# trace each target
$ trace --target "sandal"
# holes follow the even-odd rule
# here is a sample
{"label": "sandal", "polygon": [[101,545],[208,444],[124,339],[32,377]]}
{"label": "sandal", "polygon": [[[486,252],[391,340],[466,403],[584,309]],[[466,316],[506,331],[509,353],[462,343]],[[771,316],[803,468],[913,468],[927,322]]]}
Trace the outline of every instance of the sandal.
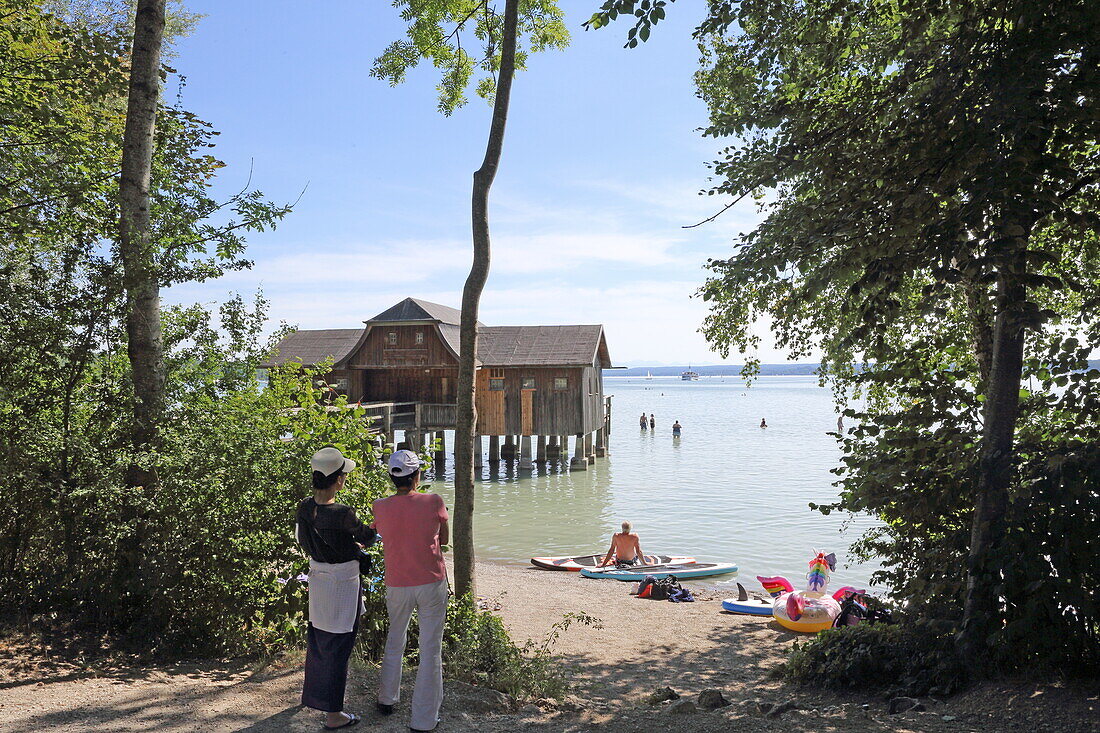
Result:
{"label": "sandal", "polygon": [[358,715],[350,713],[345,713],[349,719],[343,724],[335,726],[330,726],[324,723],[322,727],[326,730],[334,730],[351,727],[357,725],[361,719]]}

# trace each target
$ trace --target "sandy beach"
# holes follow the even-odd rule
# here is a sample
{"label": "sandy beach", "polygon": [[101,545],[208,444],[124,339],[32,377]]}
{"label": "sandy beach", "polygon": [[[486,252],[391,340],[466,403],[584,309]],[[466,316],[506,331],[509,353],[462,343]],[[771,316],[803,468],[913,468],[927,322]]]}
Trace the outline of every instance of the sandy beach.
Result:
{"label": "sandy beach", "polygon": [[[922,710],[890,714],[888,699],[858,691],[840,694],[790,685],[770,675],[797,637],[769,619],[723,613],[718,595],[704,593],[691,605],[630,597],[630,584],[582,578],[577,574],[482,563],[478,568],[479,596],[500,614],[517,641],[540,640],[567,613],[585,613],[600,619],[602,627],[574,625],[555,646],[570,670],[573,692],[565,700],[516,703],[496,693],[448,682],[440,729],[448,731],[726,730],[903,731],[1100,731],[1100,706],[1096,684],[1006,682],[983,684],[948,700],[921,699]],[[319,714],[297,706],[301,680],[301,656],[291,655],[259,670],[241,663],[217,662],[145,667],[112,667],[58,656],[55,650],[5,644],[0,655],[0,730],[21,733],[47,728],[59,731],[319,731]],[[352,672],[346,709],[365,714],[359,730],[407,731],[407,696],[393,717],[383,718],[373,712],[376,670],[369,667]],[[711,711],[697,705],[700,692],[718,689],[729,704]],[[682,697],[652,706],[645,698],[665,685]]]}

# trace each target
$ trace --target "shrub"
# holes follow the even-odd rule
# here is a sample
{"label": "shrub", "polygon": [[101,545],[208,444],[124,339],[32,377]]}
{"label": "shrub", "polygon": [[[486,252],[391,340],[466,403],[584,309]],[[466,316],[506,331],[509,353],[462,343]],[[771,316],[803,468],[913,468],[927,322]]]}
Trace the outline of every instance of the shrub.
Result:
{"label": "shrub", "polygon": [[293,537],[293,509],[311,491],[308,459],[320,446],[335,445],[363,467],[351,475],[339,499],[361,511],[390,487],[361,409],[352,409],[317,378],[325,372],[291,367],[272,377],[268,390],[258,390],[254,367],[268,347],[257,340],[263,316],[236,299],[223,305],[218,316],[198,307],[170,309],[164,312],[169,394],[163,441],[156,452],[132,458],[156,468],[161,480],[157,490],[127,489],[121,480],[131,457],[122,438],[128,418],[124,346],[102,352],[92,361],[67,410],[35,410],[35,420],[42,426],[70,424],[65,441],[60,430],[38,430],[34,450],[17,455],[9,450],[0,489],[28,499],[0,507],[0,610],[8,616],[57,613],[127,638],[144,653],[270,653],[303,637],[305,595],[295,577],[307,564]]}
{"label": "shrub", "polygon": [[575,622],[600,628],[599,620],[582,613],[566,613],[562,620],[553,625],[541,644],[528,640],[521,648],[511,639],[500,617],[489,611],[479,609],[469,596],[452,598],[448,608],[443,650],[444,672],[450,678],[495,689],[519,699],[560,698],[568,691],[567,669],[553,652],[553,644]]}
{"label": "shrub", "polygon": [[804,683],[834,688],[858,687],[879,689],[888,694],[926,695],[930,693],[945,695],[959,691],[967,682],[968,670],[955,652],[953,635],[949,629],[926,623],[910,625],[862,624],[825,630],[810,640],[795,644],[782,670],[787,678]]}
{"label": "shrub", "polygon": [[[446,678],[497,690],[520,700],[563,697],[568,690],[568,670],[553,652],[553,647],[559,637],[575,623],[602,628],[600,620],[583,613],[568,613],[552,627],[540,644],[529,640],[520,647],[511,639],[500,617],[490,611],[481,609],[469,596],[460,598],[452,596],[448,602],[442,649],[444,674]],[[380,607],[376,606],[374,618],[361,621],[357,649],[363,658],[380,662],[385,642],[385,608],[383,599]],[[415,613],[410,624],[407,661],[414,665],[418,663],[417,643],[418,627]],[[367,592],[367,615],[372,614],[372,594]],[[381,594],[375,594],[375,604]]]}

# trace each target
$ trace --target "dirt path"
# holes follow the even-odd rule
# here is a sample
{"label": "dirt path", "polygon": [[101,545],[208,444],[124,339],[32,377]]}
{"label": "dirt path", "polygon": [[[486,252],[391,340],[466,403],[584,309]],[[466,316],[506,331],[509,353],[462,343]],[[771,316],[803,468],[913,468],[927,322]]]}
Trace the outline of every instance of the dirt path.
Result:
{"label": "dirt path", "polygon": [[[552,731],[719,730],[788,731],[1100,731],[1100,695],[1096,684],[988,684],[946,701],[922,700],[926,710],[889,715],[886,700],[857,693],[841,696],[783,684],[768,676],[797,636],[764,619],[724,614],[717,598],[684,605],[629,597],[627,584],[497,565],[480,565],[479,593],[494,602],[515,638],[541,640],[562,614],[583,612],[602,619],[603,628],[574,626],[555,647],[573,669],[574,695],[561,704],[506,709],[496,694],[448,682],[441,731],[496,731],[523,729]],[[318,714],[296,706],[301,682],[300,659],[291,659],[259,672],[237,665],[210,664],[108,669],[49,657],[49,650],[20,650],[14,658],[0,659],[0,730],[17,733],[49,729],[59,731],[319,731]],[[404,702],[390,719],[372,714],[377,671],[370,668],[353,673],[348,692],[348,709],[367,713],[360,730],[406,731],[408,711]],[[688,711],[683,704],[646,705],[643,697],[665,684],[692,702],[704,688],[718,689],[732,704],[721,709]],[[764,711],[781,704],[789,710],[768,718]]]}

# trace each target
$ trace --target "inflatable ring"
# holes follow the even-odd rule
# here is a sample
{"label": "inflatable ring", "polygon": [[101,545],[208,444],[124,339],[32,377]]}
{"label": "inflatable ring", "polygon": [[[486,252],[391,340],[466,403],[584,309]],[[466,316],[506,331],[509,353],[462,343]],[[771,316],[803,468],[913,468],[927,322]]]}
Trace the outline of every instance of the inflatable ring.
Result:
{"label": "inflatable ring", "polygon": [[840,605],[833,597],[820,592],[798,591],[784,594],[774,600],[772,607],[772,615],[784,627],[794,631],[814,633],[832,627],[834,621],[841,611]]}

